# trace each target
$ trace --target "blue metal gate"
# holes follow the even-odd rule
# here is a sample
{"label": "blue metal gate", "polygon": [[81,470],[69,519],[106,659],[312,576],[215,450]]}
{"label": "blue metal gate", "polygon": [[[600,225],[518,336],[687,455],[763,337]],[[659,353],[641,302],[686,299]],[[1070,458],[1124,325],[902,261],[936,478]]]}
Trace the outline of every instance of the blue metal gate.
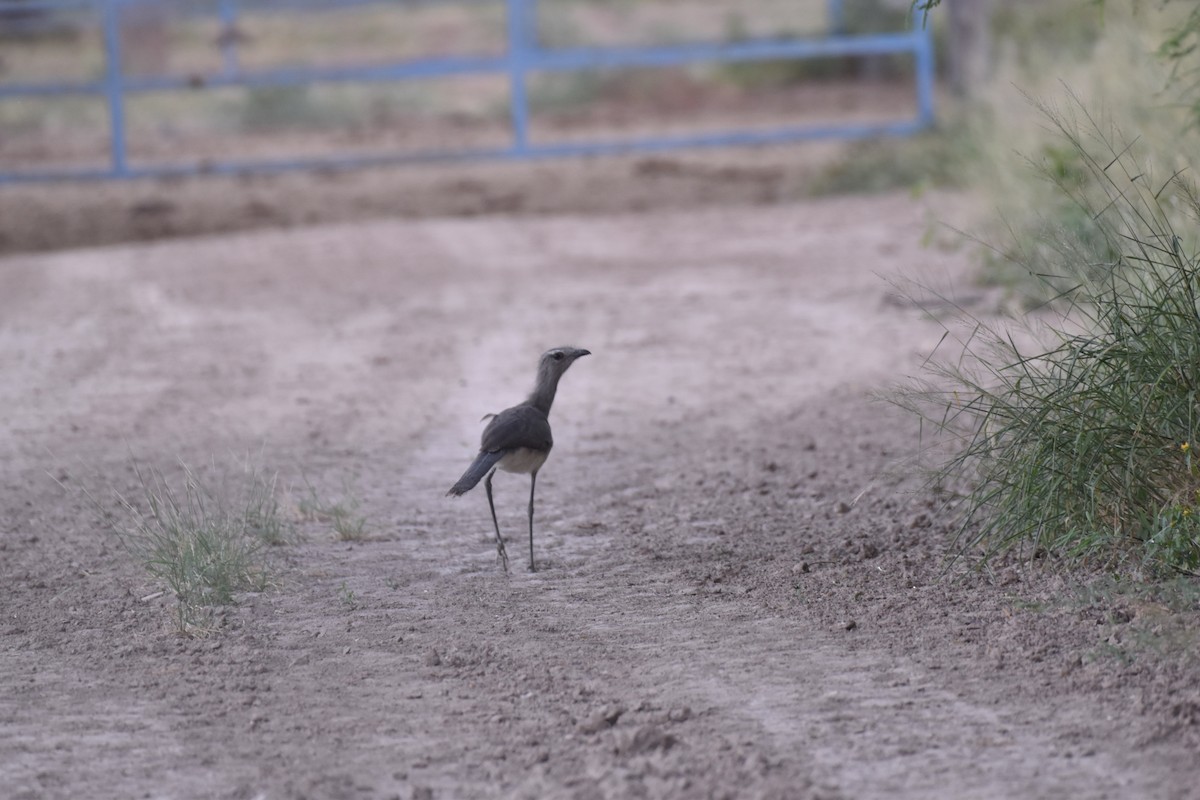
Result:
{"label": "blue metal gate", "polygon": [[[835,31],[822,38],[752,39],[723,43],[701,43],[646,47],[595,47],[545,48],[538,43],[536,31],[537,0],[506,0],[507,50],[504,55],[431,57],[373,66],[335,68],[295,67],[250,71],[239,68],[236,36],[222,40],[222,69],[202,76],[128,76],[122,71],[122,9],[148,0],[0,0],[0,15],[90,9],[101,21],[106,58],[103,79],[75,82],[0,83],[0,100],[17,97],[87,95],[105,98],[109,120],[109,164],[103,168],[0,171],[0,183],[65,180],[272,172],[296,169],[355,167],[403,162],[474,159],[513,159],[662,150],[686,147],[758,144],[822,138],[854,138],[911,134],[933,123],[933,61],[931,40],[921,11],[914,12],[910,28],[900,32],[854,36],[837,34],[842,0],[827,0]],[[315,158],[212,161],[142,166],[130,161],[126,137],[126,97],[133,93],[232,87],[282,87],[324,82],[366,82],[423,79],[486,72],[508,77],[512,138],[508,147],[368,155],[337,155]],[[525,80],[530,73],[678,66],[699,62],[739,62],[908,53],[914,58],[917,106],[911,119],[890,122],[813,125],[560,143],[539,143],[530,139],[530,109]],[[232,30],[238,17],[238,0],[215,0],[223,29]]]}

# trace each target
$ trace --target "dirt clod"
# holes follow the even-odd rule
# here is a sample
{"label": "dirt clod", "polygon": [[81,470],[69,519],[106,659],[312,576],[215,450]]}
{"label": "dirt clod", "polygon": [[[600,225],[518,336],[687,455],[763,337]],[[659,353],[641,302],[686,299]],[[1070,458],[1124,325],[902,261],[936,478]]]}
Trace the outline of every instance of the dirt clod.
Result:
{"label": "dirt clod", "polygon": [[667,714],[667,721],[674,723],[680,723],[689,720],[692,716],[692,712],[691,708],[686,706],[671,709]]}
{"label": "dirt clod", "polygon": [[673,735],[654,725],[642,725],[631,732],[627,732],[619,738],[616,748],[617,752],[626,756],[640,755],[655,751],[667,752],[678,743],[678,739]]}
{"label": "dirt clod", "polygon": [[579,732],[587,734],[593,734],[610,727],[614,726],[625,711],[623,707],[616,705],[610,705],[594,710],[579,726]]}

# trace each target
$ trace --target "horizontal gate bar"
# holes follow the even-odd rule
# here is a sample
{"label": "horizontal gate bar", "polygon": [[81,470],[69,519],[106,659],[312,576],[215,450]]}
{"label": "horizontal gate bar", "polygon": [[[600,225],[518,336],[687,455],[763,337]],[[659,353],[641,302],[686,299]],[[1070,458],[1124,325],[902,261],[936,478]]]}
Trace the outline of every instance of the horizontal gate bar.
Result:
{"label": "horizontal gate bar", "polygon": [[[836,37],[820,40],[761,40],[724,44],[700,44],[653,48],[581,48],[526,51],[521,64],[529,71],[573,71],[676,66],[705,61],[720,63],[863,55],[875,55],[913,52],[916,34],[878,34],[867,37]],[[510,67],[509,56],[429,58],[376,66],[333,68],[300,67],[208,75],[199,74],[172,76],[125,77],[121,83],[125,92],[146,92],[209,88],[283,86],[325,82],[370,82],[427,78],[474,73],[506,73]],[[0,96],[103,94],[103,82],[0,83]]]}
{"label": "horizontal gate bar", "polygon": [[[905,136],[918,132],[927,125],[919,117],[909,120],[877,124],[861,123],[839,125],[786,127],[757,131],[744,130],[673,136],[636,138],[608,141],[529,144],[522,148],[518,147],[332,157],[244,161],[208,161],[189,165],[131,166],[124,173],[131,178],[174,177],[194,175],[264,174],[300,169],[335,169],[466,160],[503,160],[595,155],[613,155],[660,151],[680,148],[775,144],[795,141],[834,138],[851,140],[883,136]],[[107,179],[112,177],[111,169],[59,171],[33,171],[0,176],[0,184],[12,178],[27,182],[44,182],[71,179]]]}

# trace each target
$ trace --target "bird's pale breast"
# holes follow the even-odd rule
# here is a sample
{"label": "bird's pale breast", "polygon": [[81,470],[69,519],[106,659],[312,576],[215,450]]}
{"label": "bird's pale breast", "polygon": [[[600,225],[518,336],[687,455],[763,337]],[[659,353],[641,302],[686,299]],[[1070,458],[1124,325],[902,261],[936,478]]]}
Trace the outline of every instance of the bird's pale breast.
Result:
{"label": "bird's pale breast", "polygon": [[520,473],[531,473],[539,469],[548,457],[550,452],[523,447],[514,449],[503,456],[497,464],[499,468],[507,472]]}

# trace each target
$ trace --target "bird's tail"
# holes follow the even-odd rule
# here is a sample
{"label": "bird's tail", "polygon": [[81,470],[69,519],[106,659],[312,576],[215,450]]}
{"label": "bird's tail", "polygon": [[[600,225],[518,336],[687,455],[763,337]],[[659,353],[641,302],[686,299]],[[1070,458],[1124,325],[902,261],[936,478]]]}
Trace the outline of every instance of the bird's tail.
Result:
{"label": "bird's tail", "polygon": [[460,496],[475,487],[478,483],[494,466],[504,454],[502,450],[495,452],[481,452],[475,460],[451,489],[447,492],[447,496]]}

